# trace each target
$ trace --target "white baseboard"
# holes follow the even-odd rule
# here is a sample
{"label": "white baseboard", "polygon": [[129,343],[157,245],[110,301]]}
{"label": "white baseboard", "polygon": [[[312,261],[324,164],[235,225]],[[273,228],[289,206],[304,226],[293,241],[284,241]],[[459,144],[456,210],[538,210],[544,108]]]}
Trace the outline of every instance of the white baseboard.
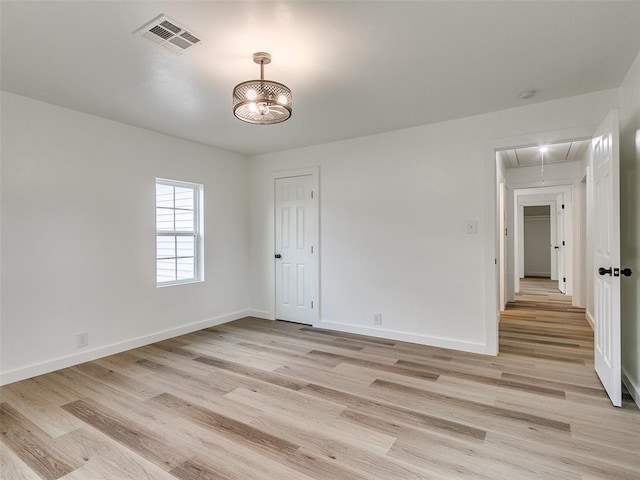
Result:
{"label": "white baseboard", "polygon": [[467,342],[437,337],[422,335],[399,331],[370,327],[362,326],[322,320],[313,327],[359,334],[388,339],[402,341],[424,345],[464,351],[472,353],[489,354],[485,344]]}
{"label": "white baseboard", "polygon": [[525,277],[530,277],[551,278],[551,273],[549,272],[525,272]]}
{"label": "white baseboard", "polygon": [[588,311],[586,311],[586,318],[588,322],[592,329],[593,330],[595,330],[595,325],[594,320],[590,312]]}
{"label": "white baseboard", "polygon": [[4,385],[83,363],[164,340],[232,321],[252,315],[251,311],[243,310],[171,329],[162,331],[136,338],[62,357],[52,360],[0,373],[0,385]]}
{"label": "white baseboard", "polygon": [[269,320],[275,320],[274,316],[268,311],[258,310],[249,309],[248,311],[247,309],[247,316],[255,317],[257,318]]}
{"label": "white baseboard", "polygon": [[630,377],[627,373],[623,367],[622,372],[622,381],[630,393],[634,400],[639,409],[640,407],[640,387],[633,382]]}

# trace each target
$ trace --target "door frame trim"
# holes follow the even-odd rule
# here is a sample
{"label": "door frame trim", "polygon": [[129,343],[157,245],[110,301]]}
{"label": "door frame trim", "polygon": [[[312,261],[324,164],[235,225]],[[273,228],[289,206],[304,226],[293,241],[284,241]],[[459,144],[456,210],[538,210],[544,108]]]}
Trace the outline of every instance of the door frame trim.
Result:
{"label": "door frame trim", "polygon": [[[513,240],[514,260],[514,293],[519,290],[520,274],[525,272],[519,272],[520,257],[524,252],[523,244],[524,224],[524,216],[521,208],[525,206],[551,205],[550,215],[552,238],[557,235],[557,228],[552,224],[556,221],[557,209],[557,200],[531,200],[526,197],[534,198],[538,196],[552,195],[557,197],[558,193],[564,195],[564,201],[566,206],[564,223],[566,244],[565,257],[565,275],[567,279],[565,288],[567,296],[572,296],[577,279],[574,278],[574,250],[576,241],[573,237],[574,220],[572,206],[572,185],[555,185],[557,186],[516,188],[513,192],[514,212],[514,236]],[[556,266],[556,281],[558,278],[558,266]]]}
{"label": "door frame trim", "polygon": [[499,318],[500,313],[499,276],[497,261],[499,255],[497,177],[496,153],[501,150],[524,146],[544,145],[569,141],[579,138],[591,138],[599,125],[584,125],[573,128],[534,132],[527,134],[498,138],[490,138],[485,141],[483,169],[483,184],[486,185],[483,218],[485,223],[484,236],[485,280],[484,284],[485,352],[490,355],[498,355]]}
{"label": "door frame trim", "polygon": [[[320,171],[319,166],[308,167],[275,171],[270,172],[271,191],[270,212],[269,224],[271,225],[271,234],[269,243],[270,249],[269,255],[272,260],[275,250],[276,227],[275,222],[275,183],[277,179],[289,178],[303,176],[311,176],[313,180],[313,185],[316,201],[316,221],[315,238],[312,240],[316,248],[315,263],[316,278],[315,285],[313,289],[314,303],[312,326],[316,326],[320,323],[321,299],[320,295],[321,291],[320,286],[321,275],[320,268],[320,258],[321,254],[320,241],[320,188],[319,175]],[[270,270],[269,274],[270,282],[270,303],[269,301],[270,317],[272,320],[276,320],[276,300],[275,261],[270,262]]]}

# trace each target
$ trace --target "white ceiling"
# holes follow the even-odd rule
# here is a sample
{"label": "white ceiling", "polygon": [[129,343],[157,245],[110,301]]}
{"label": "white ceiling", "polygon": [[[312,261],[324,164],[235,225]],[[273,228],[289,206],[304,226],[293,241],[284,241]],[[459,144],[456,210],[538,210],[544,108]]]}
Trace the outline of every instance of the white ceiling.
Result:
{"label": "white ceiling", "polygon": [[590,140],[585,140],[554,144],[543,146],[547,150],[542,152],[542,146],[534,146],[507,150],[500,152],[506,168],[512,168],[532,166],[540,166],[544,158],[544,165],[548,164],[578,161],[583,160],[585,155],[588,151]]}
{"label": "white ceiling", "polygon": [[[1,85],[3,90],[160,132],[249,155],[333,141],[441,121],[619,86],[640,48],[640,2],[483,2],[432,2],[408,1],[372,2],[282,1],[278,2],[102,1],[1,1]],[[255,51],[269,51],[274,62],[266,68],[266,78],[287,84],[293,90],[293,117],[277,126],[253,126],[236,120],[231,111],[231,90],[236,83],[258,77],[258,68],[250,59]],[[162,13],[204,37],[204,44],[177,56],[131,32]],[[522,101],[517,94],[531,88],[540,92],[533,100]]]}

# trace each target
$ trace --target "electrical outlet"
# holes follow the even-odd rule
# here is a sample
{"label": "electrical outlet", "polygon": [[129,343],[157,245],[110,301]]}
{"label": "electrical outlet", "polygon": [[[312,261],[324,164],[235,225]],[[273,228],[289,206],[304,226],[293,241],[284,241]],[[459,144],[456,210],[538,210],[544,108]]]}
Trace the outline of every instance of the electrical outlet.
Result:
{"label": "electrical outlet", "polygon": [[82,332],[84,333],[79,333],[77,336],[77,347],[80,348],[88,346],[88,333],[86,332]]}
{"label": "electrical outlet", "polygon": [[382,325],[382,314],[378,312],[377,312],[373,314],[373,321],[374,325]]}
{"label": "electrical outlet", "polygon": [[475,220],[469,220],[467,221],[466,230],[467,234],[477,234],[477,221]]}

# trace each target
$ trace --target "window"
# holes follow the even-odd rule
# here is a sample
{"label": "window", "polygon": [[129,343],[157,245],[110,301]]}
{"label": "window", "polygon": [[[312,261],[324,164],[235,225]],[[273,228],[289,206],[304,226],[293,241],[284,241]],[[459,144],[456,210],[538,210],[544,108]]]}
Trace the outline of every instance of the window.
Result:
{"label": "window", "polygon": [[156,178],[156,271],[157,285],[161,286],[192,282],[202,280],[202,231],[201,224],[202,202],[202,185]]}

